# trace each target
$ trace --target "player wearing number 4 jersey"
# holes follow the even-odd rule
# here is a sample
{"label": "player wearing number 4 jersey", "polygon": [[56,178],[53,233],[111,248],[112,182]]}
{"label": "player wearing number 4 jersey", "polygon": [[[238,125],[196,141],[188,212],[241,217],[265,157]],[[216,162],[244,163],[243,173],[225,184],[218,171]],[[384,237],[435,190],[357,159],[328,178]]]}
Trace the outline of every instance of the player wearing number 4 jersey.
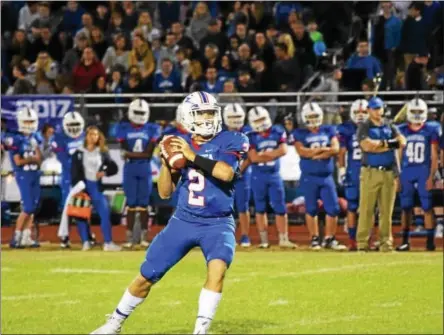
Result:
{"label": "player wearing number 4 jersey", "polygon": [[408,103],[407,110],[407,118],[408,122],[399,126],[399,130],[406,139],[407,143],[405,148],[402,151],[402,170],[400,175],[401,187],[402,226],[403,228],[403,244],[397,247],[397,251],[406,251],[410,249],[409,238],[409,230],[412,220],[412,209],[414,205],[414,201],[415,187],[419,195],[421,206],[424,211],[424,223],[427,230],[427,242],[426,246],[427,250],[435,250],[434,237],[434,225],[431,189],[433,188],[434,176],[438,168],[438,143],[441,132],[440,125],[427,122],[427,105],[422,99],[414,99]]}
{"label": "player wearing number 4 jersey", "polygon": [[22,247],[26,244],[34,244],[31,238],[31,228],[33,224],[34,214],[37,208],[40,198],[40,174],[41,154],[35,134],[38,128],[38,119],[37,112],[31,108],[25,107],[17,112],[18,134],[5,140],[9,150],[15,176],[20,193],[22,205],[22,210],[17,220],[15,233],[13,238],[9,247],[16,248]]}
{"label": "player wearing number 4 jersey", "polygon": [[131,248],[133,244],[133,230],[136,218],[138,212],[141,228],[141,235],[140,239],[142,247],[147,247],[148,208],[150,195],[152,190],[152,181],[150,161],[157,140],[160,135],[160,126],[148,122],[150,112],[148,103],[141,99],[136,99],[130,105],[128,111],[128,118],[130,122],[124,122],[120,124],[117,135],[117,140],[121,143],[122,155],[125,160],[123,175],[123,188],[127,201],[127,242],[124,247]]}
{"label": "player wearing number 4 jersey", "polygon": [[184,125],[191,134],[181,138],[177,137],[172,140],[170,148],[175,152],[181,152],[187,160],[187,165],[179,171],[172,170],[163,159],[158,183],[159,195],[164,199],[169,198],[176,187],[179,197],[177,208],[164,230],[159,233],[148,248],[145,261],[140,268],[140,273],[129,286],[114,312],[103,326],[96,330],[92,334],[116,334],[120,332],[121,326],[134,309],[144,301],[153,285],[157,282],[194,247],[198,246],[202,249],[207,265],[207,279],[199,297],[199,305],[194,334],[207,334],[220,300],[225,273],[232,261],[235,249],[235,223],[232,215],[233,209],[234,185],[239,167],[239,162],[248,150],[248,139],[241,133],[221,131],[221,112],[214,97],[205,92],[193,92],[183,101]]}
{"label": "player wearing number 4 jersey", "polygon": [[317,103],[308,103],[303,106],[301,116],[307,128],[305,129],[296,129],[293,133],[290,141],[295,143],[295,147],[301,158],[300,165],[301,171],[300,186],[305,199],[306,215],[306,223],[312,239],[311,246],[312,250],[319,250],[321,247],[319,237],[319,229],[317,220],[318,208],[318,198],[323,201],[324,208],[327,215],[325,237],[323,245],[326,249],[341,250],[347,249],[343,245],[339,244],[335,237],[337,226],[337,217],[339,213],[339,208],[337,192],[333,177],[334,163],[334,157],[339,153],[339,145],[334,126],[322,125],[323,117],[323,112]]}
{"label": "player wearing number 4 jersey", "polygon": [[353,102],[350,112],[350,121],[347,121],[338,126],[338,130],[340,146],[340,150],[338,158],[339,171],[339,183],[344,185],[345,191],[345,197],[347,201],[347,218],[348,232],[350,240],[349,250],[353,251],[357,250],[356,236],[357,211],[359,204],[360,191],[359,187],[360,183],[359,177],[360,175],[362,152],[357,139],[357,134],[358,125],[368,119],[368,113],[367,108],[368,104],[366,100],[359,99]]}

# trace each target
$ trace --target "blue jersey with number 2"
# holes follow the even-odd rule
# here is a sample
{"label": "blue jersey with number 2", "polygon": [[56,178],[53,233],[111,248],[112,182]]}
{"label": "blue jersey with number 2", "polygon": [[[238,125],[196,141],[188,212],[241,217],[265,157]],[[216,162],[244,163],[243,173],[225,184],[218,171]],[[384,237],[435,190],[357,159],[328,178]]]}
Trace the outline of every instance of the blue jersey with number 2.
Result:
{"label": "blue jersey with number 2", "polygon": [[[182,169],[181,179],[178,185],[178,203],[176,211],[174,215],[178,218],[183,220],[192,222],[196,220],[203,223],[218,223],[218,217],[223,223],[225,218],[231,218],[233,211],[234,187],[235,180],[229,183],[221,181],[201,171],[196,167],[189,163],[186,168]],[[249,148],[249,143],[246,136],[237,132],[222,131],[209,141],[199,146],[191,139],[191,135],[185,135],[185,139],[196,154],[213,160],[222,161],[228,164],[236,171],[238,170],[240,158],[244,157]]]}
{"label": "blue jersey with number 2", "polygon": [[361,164],[362,152],[359,143],[357,139],[357,126],[353,121],[348,121],[343,123],[338,126],[338,130],[339,140],[341,148],[345,148],[347,152],[347,178],[353,180],[359,180]]}

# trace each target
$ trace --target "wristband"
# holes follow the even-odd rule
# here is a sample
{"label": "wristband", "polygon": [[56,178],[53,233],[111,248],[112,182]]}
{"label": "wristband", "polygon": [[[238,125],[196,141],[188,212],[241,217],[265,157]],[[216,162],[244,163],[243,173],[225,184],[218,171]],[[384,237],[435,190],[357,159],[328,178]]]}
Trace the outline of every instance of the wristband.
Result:
{"label": "wristband", "polygon": [[213,170],[217,162],[216,160],[212,160],[201,156],[200,155],[196,155],[194,162],[193,162],[195,166],[199,168],[203,171],[211,175],[212,175]]}
{"label": "wristband", "polygon": [[400,144],[398,140],[398,139],[394,138],[396,139],[391,139],[387,140],[387,142],[388,148],[392,149],[396,149],[400,148]]}

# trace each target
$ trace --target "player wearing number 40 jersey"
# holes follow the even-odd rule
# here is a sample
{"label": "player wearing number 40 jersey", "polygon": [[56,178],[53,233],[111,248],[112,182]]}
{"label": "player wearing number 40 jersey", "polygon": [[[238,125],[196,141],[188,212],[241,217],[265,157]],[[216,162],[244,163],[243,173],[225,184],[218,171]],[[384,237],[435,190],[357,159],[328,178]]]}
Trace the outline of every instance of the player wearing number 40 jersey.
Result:
{"label": "player wearing number 40 jersey", "polygon": [[123,188],[127,201],[127,242],[124,246],[131,249],[133,243],[133,230],[137,211],[139,214],[139,218],[141,226],[141,245],[147,247],[148,208],[150,195],[152,190],[152,179],[150,161],[156,142],[160,135],[160,126],[148,122],[150,111],[148,103],[142,99],[136,99],[130,105],[128,111],[128,118],[130,122],[124,122],[120,124],[117,134],[117,139],[121,144],[122,152],[122,156],[125,160],[123,175]]}
{"label": "player wearing number 40 jersey", "polygon": [[368,119],[368,113],[367,108],[368,104],[366,100],[359,99],[353,102],[350,111],[350,121],[347,121],[338,126],[338,132],[339,136],[340,148],[338,159],[339,171],[339,183],[344,185],[345,191],[345,197],[347,201],[347,216],[348,232],[350,240],[350,245],[349,247],[351,251],[357,250],[356,236],[357,211],[359,204],[360,191],[359,187],[360,183],[360,173],[362,152],[357,139],[357,134],[358,125]]}
{"label": "player wearing number 40 jersey", "polygon": [[38,119],[37,112],[31,108],[25,107],[17,112],[18,134],[4,140],[9,150],[15,176],[20,193],[22,204],[22,210],[17,220],[15,233],[10,245],[13,248],[23,247],[26,244],[34,244],[31,238],[31,228],[33,224],[34,214],[37,208],[40,198],[40,166],[42,157],[35,134],[38,128]]}
{"label": "player wearing number 40 jersey", "polygon": [[[134,309],[144,301],[153,285],[157,282],[194,247],[199,246],[202,250],[207,263],[207,280],[200,294],[199,305],[194,334],[207,334],[220,300],[225,273],[232,261],[235,249],[235,224],[233,216],[234,185],[239,168],[239,162],[249,149],[248,139],[245,135],[235,132],[222,131],[221,111],[214,97],[205,92],[194,92],[185,98],[183,105],[183,121],[185,128],[191,133],[182,138],[176,137],[170,143],[175,152],[181,152],[187,160],[187,166],[179,171],[171,169],[163,159],[158,183],[159,195],[165,199],[170,197],[177,186],[178,204],[175,211],[164,230],[159,233],[148,248],[145,261],[140,268],[140,273],[129,286],[114,312],[103,326],[96,330],[92,334],[116,334],[120,332],[121,326]],[[163,140],[160,144],[161,151],[165,152]]]}
{"label": "player wearing number 40 jersey", "polygon": [[406,139],[406,146],[402,151],[402,168],[400,176],[401,186],[402,228],[403,226],[403,244],[397,247],[397,251],[406,251],[410,249],[409,238],[409,231],[412,219],[412,209],[414,205],[414,201],[415,187],[419,195],[421,206],[424,211],[424,223],[427,230],[427,242],[426,246],[427,250],[435,250],[434,239],[434,226],[431,189],[433,188],[434,176],[438,168],[438,144],[441,133],[440,125],[435,123],[427,122],[427,105],[422,99],[414,99],[407,104],[407,118],[408,122],[399,126],[399,130]]}
{"label": "player wearing number 40 jersey", "polygon": [[296,129],[293,133],[290,141],[295,143],[295,147],[301,158],[300,165],[301,171],[300,186],[305,199],[306,215],[306,223],[312,238],[311,248],[318,251],[321,247],[319,237],[319,229],[317,220],[318,208],[317,200],[320,199],[323,201],[324,208],[327,215],[326,221],[325,238],[323,245],[327,248],[335,250],[342,250],[346,249],[344,245],[339,244],[335,238],[337,226],[337,217],[339,213],[339,208],[337,192],[333,177],[334,163],[334,158],[339,152],[339,144],[336,135],[336,129],[332,126],[322,125],[323,117],[323,112],[317,103],[308,103],[303,106],[301,115],[302,119],[306,126],[306,129]]}

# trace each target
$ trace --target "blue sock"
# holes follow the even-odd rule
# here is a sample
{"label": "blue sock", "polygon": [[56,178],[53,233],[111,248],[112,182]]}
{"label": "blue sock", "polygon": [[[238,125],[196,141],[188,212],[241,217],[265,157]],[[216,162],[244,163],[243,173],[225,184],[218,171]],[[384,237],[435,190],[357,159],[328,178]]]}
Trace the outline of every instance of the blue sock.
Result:
{"label": "blue sock", "polygon": [[355,227],[348,227],[348,232],[350,240],[354,241],[356,240],[356,236],[357,228]]}
{"label": "blue sock", "polygon": [[89,227],[88,223],[84,220],[77,220],[77,226],[78,232],[82,241],[83,242],[81,243],[86,242],[89,240],[89,235],[88,233]]}

